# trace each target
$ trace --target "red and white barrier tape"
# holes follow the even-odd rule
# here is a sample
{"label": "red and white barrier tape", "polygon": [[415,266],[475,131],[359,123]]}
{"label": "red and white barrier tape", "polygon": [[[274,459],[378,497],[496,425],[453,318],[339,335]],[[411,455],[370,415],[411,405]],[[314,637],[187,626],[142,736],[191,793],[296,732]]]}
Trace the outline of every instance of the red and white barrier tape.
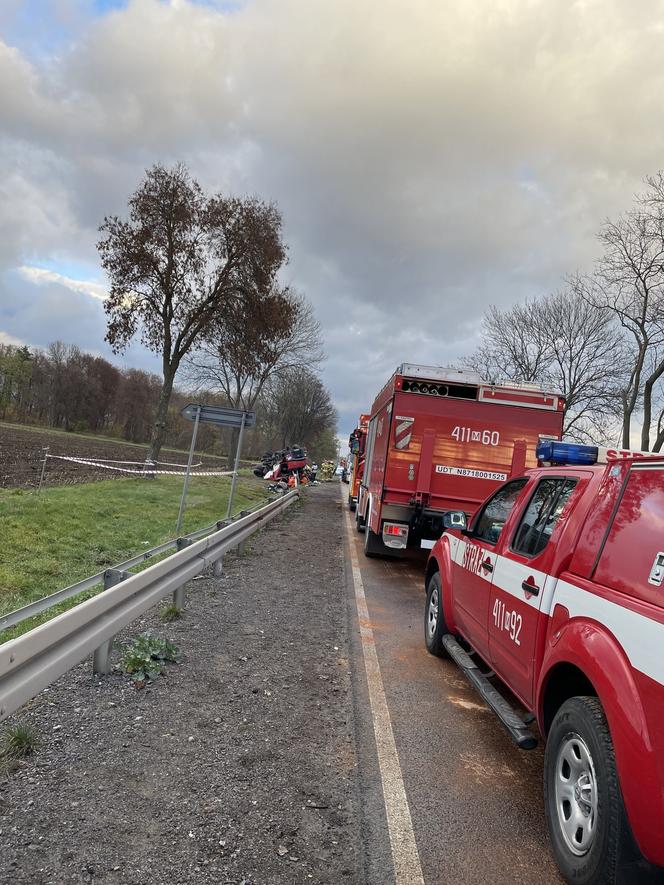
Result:
{"label": "red and white barrier tape", "polygon": [[[90,462],[105,464],[132,465],[142,466],[146,464],[176,467],[185,469],[187,465],[168,462],[154,461],[148,461],[146,460],[140,461],[120,460],[99,458],[94,459],[82,458],[83,461]],[[192,464],[192,469],[202,466],[202,462]],[[57,456],[48,454],[48,457],[53,458],[64,458],[67,456]]]}
{"label": "red and white barrier tape", "polygon": [[[159,470],[147,465],[141,470],[136,470],[112,466],[110,464],[92,460],[67,456],[58,456],[47,454],[47,459],[55,459],[79,464],[87,466],[110,470],[127,474],[143,476],[150,475],[185,475],[185,470],[174,471],[170,470]],[[233,474],[233,471],[205,471],[201,472],[190,472],[190,476],[229,476]]]}

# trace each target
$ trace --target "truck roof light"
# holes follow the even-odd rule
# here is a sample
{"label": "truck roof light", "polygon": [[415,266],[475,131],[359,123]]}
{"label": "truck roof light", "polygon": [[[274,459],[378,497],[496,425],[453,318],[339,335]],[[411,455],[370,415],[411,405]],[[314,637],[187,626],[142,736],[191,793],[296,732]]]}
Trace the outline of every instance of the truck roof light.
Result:
{"label": "truck roof light", "polygon": [[600,447],[546,439],[540,441],[536,448],[536,456],[539,462],[555,465],[584,465],[605,464],[626,459],[647,459],[662,460],[662,454],[623,449]]}
{"label": "truck roof light", "polygon": [[592,465],[598,463],[598,447],[551,440],[543,440],[537,445],[536,452],[538,461],[562,465]]}

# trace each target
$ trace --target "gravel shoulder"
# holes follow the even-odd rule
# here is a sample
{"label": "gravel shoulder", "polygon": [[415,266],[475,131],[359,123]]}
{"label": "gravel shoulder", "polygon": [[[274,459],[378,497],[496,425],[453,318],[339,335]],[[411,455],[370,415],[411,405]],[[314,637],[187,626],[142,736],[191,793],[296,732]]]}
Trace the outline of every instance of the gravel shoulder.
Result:
{"label": "gravel shoulder", "polygon": [[181,664],[168,664],[166,674],[139,691],[118,671],[107,677],[93,677],[89,660],[63,677],[7,723],[28,722],[42,740],[38,752],[0,783],[0,882],[45,885],[72,883],[169,883],[333,883],[362,881],[358,805],[358,782],[342,550],[342,522],[337,482],[312,488],[301,502],[254,538],[245,555],[227,555],[222,578],[204,577],[189,583],[187,608],[181,620],[165,625],[154,610],[118,639],[120,643],[147,629],[174,641],[184,654]]}

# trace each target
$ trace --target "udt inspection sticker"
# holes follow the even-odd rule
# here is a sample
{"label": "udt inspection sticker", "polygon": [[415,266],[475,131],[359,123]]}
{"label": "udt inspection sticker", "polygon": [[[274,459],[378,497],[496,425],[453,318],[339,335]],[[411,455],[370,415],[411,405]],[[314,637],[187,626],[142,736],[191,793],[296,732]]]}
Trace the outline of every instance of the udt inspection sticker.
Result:
{"label": "udt inspection sticker", "polygon": [[435,467],[435,472],[440,474],[461,476],[468,478],[486,479],[497,481],[506,481],[508,477],[506,473],[484,470],[461,467],[457,467],[437,464]]}

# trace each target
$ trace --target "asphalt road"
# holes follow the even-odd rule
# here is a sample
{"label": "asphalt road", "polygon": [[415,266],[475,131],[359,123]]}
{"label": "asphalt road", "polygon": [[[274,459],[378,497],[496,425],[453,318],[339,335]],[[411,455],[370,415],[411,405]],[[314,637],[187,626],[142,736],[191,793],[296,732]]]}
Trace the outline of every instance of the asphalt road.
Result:
{"label": "asphalt road", "polygon": [[[542,795],[543,748],[520,752],[451,662],[429,656],[423,642],[423,561],[368,559],[363,554],[362,541],[344,505],[346,582],[354,646],[356,727],[363,798],[364,872],[368,885],[383,885],[392,880],[391,854],[398,868],[401,851],[409,852],[408,827],[388,827],[381,786],[387,779],[379,764],[382,740],[378,728],[385,728],[384,718],[372,708],[371,676],[364,672],[365,654],[375,648],[386,706],[419,862],[408,856],[396,875],[398,885],[452,883],[459,885],[561,883],[548,847]],[[358,618],[357,583],[364,591],[366,614]],[[391,771],[385,798],[400,792]],[[384,833],[391,831],[393,853]]]}

